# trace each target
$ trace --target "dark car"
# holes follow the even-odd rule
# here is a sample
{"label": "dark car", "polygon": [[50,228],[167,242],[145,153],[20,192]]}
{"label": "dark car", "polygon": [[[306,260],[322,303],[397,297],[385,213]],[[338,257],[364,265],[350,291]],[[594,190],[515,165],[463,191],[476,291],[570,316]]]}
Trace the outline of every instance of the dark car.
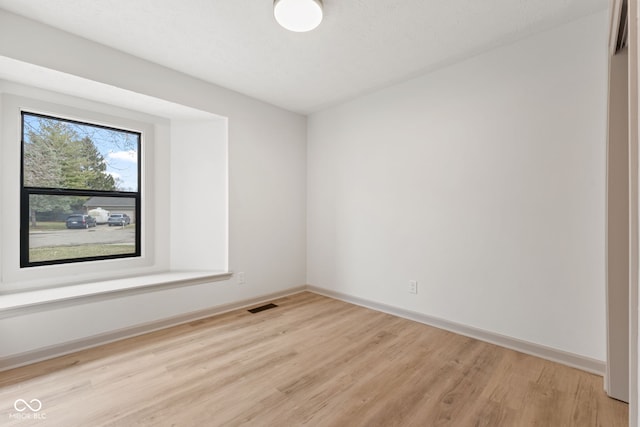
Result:
{"label": "dark car", "polygon": [[130,217],[126,214],[122,213],[116,213],[110,215],[107,222],[109,226],[122,226],[129,225],[131,221]]}
{"label": "dark car", "polygon": [[66,226],[68,229],[75,228],[83,228],[96,227],[96,219],[90,215],[78,214],[74,214],[69,216],[66,220]]}

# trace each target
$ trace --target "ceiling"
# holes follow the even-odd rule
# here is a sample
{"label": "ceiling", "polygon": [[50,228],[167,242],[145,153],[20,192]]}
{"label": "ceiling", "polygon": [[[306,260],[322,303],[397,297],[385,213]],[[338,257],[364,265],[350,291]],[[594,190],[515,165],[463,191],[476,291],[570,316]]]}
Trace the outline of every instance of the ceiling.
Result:
{"label": "ceiling", "polygon": [[22,15],[86,38],[298,113],[307,114],[511,42],[607,8],[608,0],[324,0],[325,17],[320,27],[308,33],[293,33],[279,27],[273,17],[272,0],[0,0],[0,8]]}

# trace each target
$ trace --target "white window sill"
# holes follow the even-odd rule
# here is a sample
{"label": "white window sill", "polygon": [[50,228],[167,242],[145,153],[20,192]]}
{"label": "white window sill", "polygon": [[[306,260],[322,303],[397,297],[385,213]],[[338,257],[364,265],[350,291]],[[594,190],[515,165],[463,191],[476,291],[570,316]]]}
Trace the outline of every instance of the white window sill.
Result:
{"label": "white window sill", "polygon": [[98,282],[12,293],[0,295],[0,314],[7,314],[12,311],[26,309],[39,306],[55,304],[78,299],[88,299],[102,296],[154,290],[173,287],[200,284],[215,281],[226,280],[232,276],[232,272],[208,271],[173,271],[155,274]]}

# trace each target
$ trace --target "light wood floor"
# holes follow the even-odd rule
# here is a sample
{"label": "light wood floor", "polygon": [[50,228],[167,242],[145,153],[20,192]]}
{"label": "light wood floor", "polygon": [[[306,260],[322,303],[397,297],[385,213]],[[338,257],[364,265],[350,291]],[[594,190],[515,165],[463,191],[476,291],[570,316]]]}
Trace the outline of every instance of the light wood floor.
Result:
{"label": "light wood floor", "polygon": [[[303,293],[274,301],[280,307],[255,314],[241,310],[24,367],[0,374],[0,425],[93,426],[237,426],[485,426],[601,426],[605,427],[628,426],[628,406],[605,396],[601,377],[399,318],[309,293]],[[11,418],[16,399],[32,400],[40,399],[45,420]]]}

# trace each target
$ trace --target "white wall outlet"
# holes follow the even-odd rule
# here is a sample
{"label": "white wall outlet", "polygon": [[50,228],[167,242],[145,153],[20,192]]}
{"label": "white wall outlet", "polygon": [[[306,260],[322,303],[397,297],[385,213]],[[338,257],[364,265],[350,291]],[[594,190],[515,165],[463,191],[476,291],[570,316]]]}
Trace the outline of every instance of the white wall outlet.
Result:
{"label": "white wall outlet", "polygon": [[237,279],[238,284],[245,284],[245,274],[244,272],[240,272],[236,275],[238,276]]}
{"label": "white wall outlet", "polygon": [[408,292],[413,294],[417,294],[418,289],[418,285],[417,281],[413,280],[410,280],[408,286]]}

